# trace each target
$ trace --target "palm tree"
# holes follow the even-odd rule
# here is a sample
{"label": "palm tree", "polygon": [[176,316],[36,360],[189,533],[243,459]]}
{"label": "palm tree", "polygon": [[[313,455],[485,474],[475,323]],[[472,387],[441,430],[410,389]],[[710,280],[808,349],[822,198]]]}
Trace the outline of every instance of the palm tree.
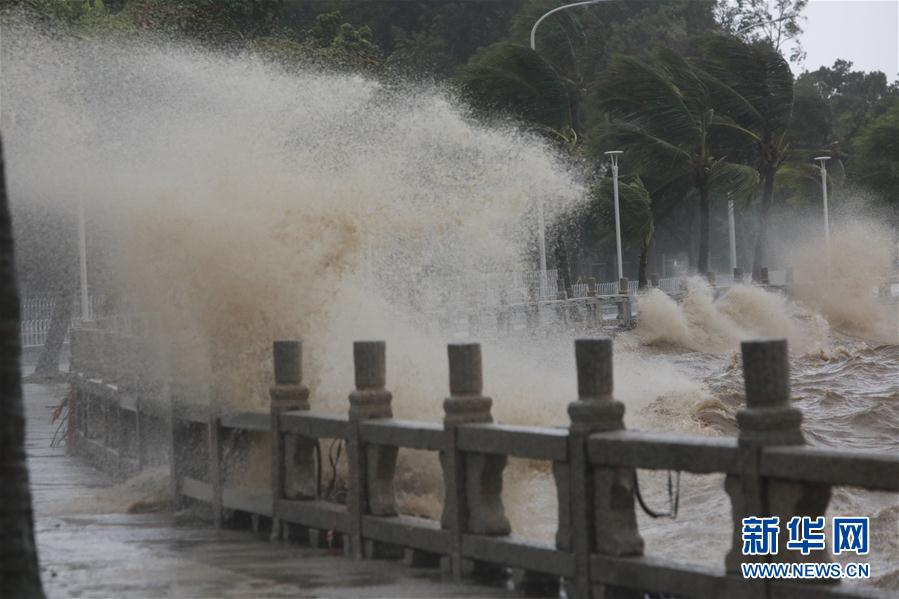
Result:
{"label": "palm tree", "polygon": [[[639,176],[621,178],[619,182],[619,203],[622,237],[623,241],[636,242],[640,247],[638,278],[638,288],[645,288],[647,284],[647,272],[648,254],[655,232],[651,197]],[[597,230],[600,240],[613,238],[615,234],[613,194],[613,183],[609,177],[604,177],[591,189],[589,210],[590,214],[586,222]]]}
{"label": "palm tree", "polygon": [[790,124],[794,97],[794,78],[787,62],[777,50],[765,43],[747,44],[733,37],[715,36],[705,40],[700,64],[705,72],[712,76],[708,84],[720,115],[713,122],[713,126],[722,127],[735,135],[734,141],[748,143],[750,150],[748,158],[754,165],[762,182],[759,215],[759,225],[753,260],[753,276],[757,279],[762,267],[767,265],[768,221],[777,171],[787,158],[788,146],[786,139]]}
{"label": "palm tree", "polygon": [[698,270],[705,273],[708,269],[710,232],[711,194],[714,187],[730,187],[732,191],[743,191],[755,185],[757,177],[751,170],[715,155],[712,139],[712,128],[716,120],[710,88],[710,76],[682,57],[668,50],[661,50],[653,59],[645,61],[635,57],[618,55],[613,58],[600,81],[599,107],[609,114],[609,122],[601,128],[602,144],[626,148],[629,162],[637,173],[646,173],[657,181],[651,191],[665,193],[678,189],[686,190],[684,198],[697,197],[700,227]]}
{"label": "palm tree", "polygon": [[15,282],[12,226],[7,195],[2,147],[0,140],[0,395],[0,482],[0,574],[0,589],[5,597],[43,597],[36,552],[33,517],[24,444],[25,423],[20,366],[21,347],[20,338],[20,306]]}
{"label": "palm tree", "polygon": [[[512,115],[529,129],[545,137],[558,146],[573,151],[580,139],[578,112],[579,102],[576,85],[569,81],[537,53],[528,47],[502,42],[480,50],[459,73],[456,82],[463,96],[474,106],[486,112]],[[552,227],[555,239],[555,259],[566,293],[572,293],[564,223],[558,223]]]}
{"label": "palm tree", "polygon": [[575,129],[576,103],[565,80],[550,63],[528,47],[505,42],[501,42],[480,50],[459,73],[456,80],[464,97],[473,105],[488,112],[510,114],[524,123],[528,127],[563,145],[572,145],[577,142],[578,133]]}

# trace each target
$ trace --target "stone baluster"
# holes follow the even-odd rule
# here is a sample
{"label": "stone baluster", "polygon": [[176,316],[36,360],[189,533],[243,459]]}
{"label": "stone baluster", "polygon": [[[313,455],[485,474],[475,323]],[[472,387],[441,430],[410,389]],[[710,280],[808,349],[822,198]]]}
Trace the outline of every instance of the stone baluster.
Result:
{"label": "stone baluster", "polygon": [[386,390],[386,346],[384,341],[362,341],[354,343],[353,349],[356,389],[349,396],[349,419],[355,429],[348,444],[349,484],[349,511],[355,516],[354,529],[351,533],[353,553],[371,558],[393,556],[392,548],[370,541],[361,546],[361,521],[364,514],[386,517],[397,515],[394,487],[394,477],[398,453],[398,447],[387,446],[363,445],[359,435],[359,423],[366,420],[392,418],[391,393]]}
{"label": "stone baluster", "polygon": [[616,590],[597,587],[591,590],[589,571],[589,555],[595,553],[616,556],[635,556],[643,554],[644,544],[637,527],[633,490],[634,472],[632,468],[590,466],[587,459],[587,441],[590,434],[623,430],[624,405],[613,397],[612,341],[607,338],[577,339],[575,345],[578,382],[578,399],[570,404],[569,464],[555,463],[554,469],[559,501],[559,525],[556,542],[559,549],[575,552],[575,575],[566,585],[568,597],[613,596]]}
{"label": "stone baluster", "polygon": [[452,572],[456,578],[461,578],[463,571],[461,552],[462,537],[465,533],[494,536],[507,535],[512,531],[502,501],[503,473],[507,460],[506,455],[464,454],[457,449],[457,426],[468,424],[494,422],[491,413],[492,399],[482,396],[482,376],[481,349],[479,344],[449,344],[448,349],[450,389],[450,396],[444,400],[444,426],[447,436],[447,450],[440,453],[440,460],[444,474],[445,498],[441,526],[453,532],[453,536],[450,560]]}
{"label": "stone baluster", "polygon": [[270,387],[270,399],[272,462],[273,520],[272,537],[281,535],[280,524],[277,517],[279,500],[286,499],[290,500],[315,498],[318,492],[315,471],[315,440],[294,435],[285,435],[281,432],[280,416],[285,411],[310,409],[309,390],[302,382],[302,342],[293,340],[273,342],[274,385]]}
{"label": "stone baluster", "polygon": [[[830,487],[826,485],[762,479],[758,471],[764,446],[805,445],[801,427],[802,413],[790,404],[790,388],[787,344],[785,339],[743,341],[742,353],[746,398],[746,406],[737,412],[740,475],[727,475],[725,489],[731,499],[733,520],[733,535],[732,546],[725,560],[727,572],[739,574],[741,561],[814,562],[829,561],[829,551],[814,551],[804,557],[801,552],[786,550],[785,545],[788,538],[787,525],[792,516],[809,516],[813,518],[824,515],[830,498]],[[746,517],[765,517],[776,516],[780,518],[780,530],[777,556],[742,556],[742,519]]]}

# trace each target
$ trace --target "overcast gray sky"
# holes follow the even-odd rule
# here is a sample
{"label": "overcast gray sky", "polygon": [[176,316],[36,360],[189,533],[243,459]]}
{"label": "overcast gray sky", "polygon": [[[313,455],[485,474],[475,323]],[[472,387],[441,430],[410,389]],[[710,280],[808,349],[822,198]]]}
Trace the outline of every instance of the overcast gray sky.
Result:
{"label": "overcast gray sky", "polygon": [[831,66],[836,58],[842,58],[853,61],[855,69],[868,71],[875,70],[884,71],[890,80],[895,80],[899,71],[899,0],[810,0],[804,13],[807,19],[803,26],[804,32],[801,39],[808,56],[802,65],[805,69],[814,70],[821,66]]}

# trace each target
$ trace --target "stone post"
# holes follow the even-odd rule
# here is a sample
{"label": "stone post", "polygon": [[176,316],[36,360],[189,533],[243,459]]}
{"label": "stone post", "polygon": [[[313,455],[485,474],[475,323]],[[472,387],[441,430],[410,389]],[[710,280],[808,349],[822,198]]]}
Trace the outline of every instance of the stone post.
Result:
{"label": "stone post", "polygon": [[[634,469],[598,466],[594,468],[589,465],[587,454],[587,440],[590,434],[623,430],[624,405],[613,397],[612,341],[607,338],[577,339],[575,345],[578,382],[578,399],[567,406],[570,419],[569,450],[569,464],[555,463],[554,470],[558,491],[559,521],[556,543],[560,549],[573,552],[575,556],[575,578],[567,582],[568,597],[591,597],[591,586],[589,567],[590,553],[618,556],[642,555],[644,544],[637,527],[633,489]],[[612,596],[613,589],[602,589],[599,597]]]}
{"label": "stone post", "polygon": [[630,298],[628,295],[628,280],[625,276],[619,279],[618,291],[619,297],[616,301],[617,313],[618,319],[621,324],[626,326],[630,324],[632,315],[631,312]]}
{"label": "stone post", "polygon": [[794,270],[792,266],[786,268],[785,277],[785,282],[786,286],[792,286],[794,281]]}
{"label": "stone post", "polygon": [[733,276],[734,284],[741,284],[743,281],[743,270],[736,266],[733,270]]}
{"label": "stone post", "polygon": [[495,536],[508,535],[512,530],[505,513],[502,498],[503,473],[507,460],[506,455],[464,454],[457,448],[457,427],[465,424],[493,422],[491,411],[492,399],[482,396],[482,378],[481,349],[479,344],[450,344],[448,348],[450,396],[444,400],[444,427],[447,438],[447,450],[440,453],[440,460],[444,474],[445,498],[441,524],[443,528],[452,531],[451,566],[454,577],[461,578],[463,569],[461,554],[462,537],[465,533]]}
{"label": "stone post", "polygon": [[766,285],[764,286],[770,285],[769,273],[769,269],[766,267],[762,267],[760,270],[760,281],[761,285]]}
{"label": "stone post", "polygon": [[348,444],[349,485],[348,508],[353,517],[352,550],[356,556],[378,557],[378,544],[367,541],[363,549],[361,542],[361,522],[363,514],[379,516],[397,516],[397,511],[394,490],[394,475],[399,448],[390,446],[367,446],[362,444],[359,435],[359,423],[365,420],[392,418],[391,393],[385,389],[386,379],[386,344],[382,341],[363,342],[355,342],[353,348],[356,390],[349,395],[349,418],[354,432]]}
{"label": "stone post", "polygon": [[[829,561],[829,551],[815,551],[806,556],[797,551],[787,551],[785,545],[788,538],[787,524],[792,516],[824,516],[830,497],[830,486],[760,478],[759,467],[763,448],[769,446],[801,445],[805,443],[800,427],[802,416],[801,412],[790,405],[790,388],[787,344],[785,339],[746,341],[741,344],[746,397],[746,407],[737,411],[740,476],[727,475],[724,488],[732,500],[733,536],[731,551],[727,554],[725,564],[728,572],[738,574],[742,561],[803,562]],[[777,556],[742,556],[742,518],[778,515],[781,521]]]}
{"label": "stone post", "polygon": [[281,534],[278,505],[281,500],[312,499],[317,496],[317,486],[315,474],[315,440],[295,435],[285,435],[281,433],[280,416],[285,411],[310,409],[308,388],[302,384],[302,342],[293,340],[273,342],[274,385],[270,387],[271,444],[272,448],[271,473],[273,509],[272,538]]}
{"label": "stone post", "polygon": [[655,288],[659,288],[660,286],[660,275],[657,273],[652,273],[650,276],[651,287]]}
{"label": "stone post", "polygon": [[711,287],[715,287],[716,285],[716,273],[713,271],[709,271],[706,273],[706,277],[708,282]]}

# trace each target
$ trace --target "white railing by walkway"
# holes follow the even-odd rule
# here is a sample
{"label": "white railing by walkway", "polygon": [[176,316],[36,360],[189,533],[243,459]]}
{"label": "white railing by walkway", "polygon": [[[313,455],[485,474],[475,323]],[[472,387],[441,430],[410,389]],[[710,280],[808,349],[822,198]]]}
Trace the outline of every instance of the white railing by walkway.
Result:
{"label": "white railing by walkway", "polygon": [[[32,296],[21,299],[21,318],[20,331],[22,346],[24,348],[42,347],[46,342],[56,306],[56,299],[51,296]],[[79,322],[81,314],[80,298],[75,298],[73,302],[71,313],[71,323]],[[96,313],[96,309],[100,302],[96,296],[89,296],[88,312],[92,321]],[[65,341],[68,342],[68,335]]]}

